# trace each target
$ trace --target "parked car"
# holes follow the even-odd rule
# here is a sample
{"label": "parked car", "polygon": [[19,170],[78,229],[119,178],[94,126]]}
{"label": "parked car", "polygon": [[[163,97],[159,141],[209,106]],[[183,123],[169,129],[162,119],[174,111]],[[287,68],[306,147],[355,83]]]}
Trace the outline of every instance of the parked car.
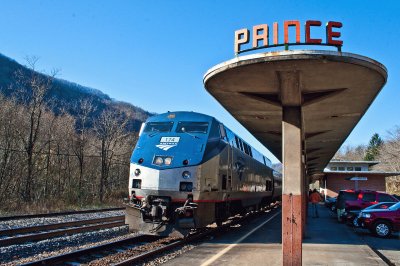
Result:
{"label": "parked car", "polygon": [[325,201],[325,206],[331,210],[331,211],[335,212],[336,210],[336,197],[330,197],[328,195]]}
{"label": "parked car", "polygon": [[341,190],[339,193],[339,197],[342,196],[345,198],[346,204],[346,208],[345,206],[346,211],[356,210],[360,210],[380,202],[399,202],[399,200],[391,195],[383,192],[379,192],[370,190],[356,190],[358,191],[350,190]]}
{"label": "parked car", "polygon": [[356,210],[346,211],[343,216],[342,219],[348,224],[359,228],[358,217],[361,211],[375,209],[387,209],[391,206],[395,204],[395,202],[381,202],[376,204],[375,204],[368,207],[362,210]]}
{"label": "parked car", "polygon": [[400,231],[400,201],[387,209],[376,209],[364,210],[360,212],[358,220],[362,228],[370,229],[370,232],[380,237],[387,237],[394,231]]}

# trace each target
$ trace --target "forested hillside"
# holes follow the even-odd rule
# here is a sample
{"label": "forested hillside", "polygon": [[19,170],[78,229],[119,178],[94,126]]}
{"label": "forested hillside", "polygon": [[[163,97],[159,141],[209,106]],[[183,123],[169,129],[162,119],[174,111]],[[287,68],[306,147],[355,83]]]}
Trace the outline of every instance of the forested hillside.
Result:
{"label": "forested hillside", "polygon": [[[112,100],[109,96],[98,90],[80,85],[72,82],[57,78],[57,73],[44,74],[36,72],[38,76],[44,79],[54,75],[52,78],[52,83],[49,87],[44,99],[47,105],[55,114],[59,114],[65,112],[75,117],[78,115],[80,102],[87,101],[91,103],[93,110],[90,114],[92,120],[98,117],[105,109],[114,110],[121,110],[132,115],[131,119],[128,123],[127,126],[130,131],[138,131],[142,122],[151,114],[144,110],[131,104]],[[22,65],[15,61],[1,54],[0,55],[0,92],[7,98],[18,95],[28,98],[32,96],[32,92],[29,87],[22,86],[18,84],[21,76],[28,76],[31,70],[36,67],[37,58],[27,58],[26,66]]]}
{"label": "forested hillside", "polygon": [[137,138],[137,131],[141,123],[151,114],[128,103],[116,102],[102,92],[73,83],[58,79],[51,75],[45,75],[35,70],[36,59],[29,59],[27,68],[6,57],[0,55],[0,204],[0,210],[23,211],[30,207],[55,209],[73,206],[120,201],[126,195],[129,172],[129,158]]}

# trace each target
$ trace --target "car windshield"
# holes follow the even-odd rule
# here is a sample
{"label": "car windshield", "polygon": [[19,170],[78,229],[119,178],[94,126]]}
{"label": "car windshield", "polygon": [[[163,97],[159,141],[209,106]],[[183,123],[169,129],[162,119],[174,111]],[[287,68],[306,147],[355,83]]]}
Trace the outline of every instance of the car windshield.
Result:
{"label": "car windshield", "polygon": [[178,126],[177,127],[176,132],[181,133],[185,132],[188,133],[199,133],[206,134],[208,131],[208,123],[206,122],[178,122]]}
{"label": "car windshield", "polygon": [[400,202],[397,203],[388,208],[390,210],[394,211],[400,209]]}
{"label": "car windshield", "polygon": [[173,124],[173,122],[148,122],[145,127],[144,132],[148,133],[155,132],[170,132],[172,128]]}
{"label": "car windshield", "polygon": [[[372,205],[364,209],[387,209],[388,207],[393,205],[395,203],[391,202],[382,202],[384,203],[380,203]],[[386,208],[382,208],[382,205],[388,206]]]}

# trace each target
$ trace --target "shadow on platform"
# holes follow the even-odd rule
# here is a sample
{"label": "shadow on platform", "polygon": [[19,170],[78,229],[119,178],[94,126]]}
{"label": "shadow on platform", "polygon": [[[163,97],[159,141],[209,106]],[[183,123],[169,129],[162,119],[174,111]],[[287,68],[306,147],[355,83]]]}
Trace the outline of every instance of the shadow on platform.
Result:
{"label": "shadow on platform", "polygon": [[[322,205],[319,205],[320,218],[308,217],[306,237],[303,241],[303,265],[387,265],[377,254],[386,256],[393,264],[400,265],[400,242],[396,236],[391,239],[382,239],[371,236],[362,231],[337,222],[335,215]],[[241,265],[282,265],[281,224],[281,210],[277,209],[261,217],[257,218],[226,234],[223,234],[203,243],[192,250],[166,263],[166,265],[204,265]],[[246,234],[273,216],[271,220],[247,237],[243,239]]]}

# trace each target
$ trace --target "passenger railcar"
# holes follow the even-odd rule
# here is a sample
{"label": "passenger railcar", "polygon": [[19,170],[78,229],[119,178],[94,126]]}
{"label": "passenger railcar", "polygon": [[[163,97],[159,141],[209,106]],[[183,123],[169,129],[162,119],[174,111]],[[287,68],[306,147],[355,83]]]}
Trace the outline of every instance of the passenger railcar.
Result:
{"label": "passenger railcar", "polygon": [[220,224],[229,217],[235,214],[257,209],[269,203],[282,195],[282,179],[279,173],[273,171],[270,160],[261,154],[213,117],[207,115],[191,112],[169,112],[151,117],[142,126],[138,141],[131,157],[129,183],[130,202],[127,207],[127,222],[131,230],[137,230],[159,234],[170,234],[175,231],[184,234],[190,229],[203,227],[214,222]]}

